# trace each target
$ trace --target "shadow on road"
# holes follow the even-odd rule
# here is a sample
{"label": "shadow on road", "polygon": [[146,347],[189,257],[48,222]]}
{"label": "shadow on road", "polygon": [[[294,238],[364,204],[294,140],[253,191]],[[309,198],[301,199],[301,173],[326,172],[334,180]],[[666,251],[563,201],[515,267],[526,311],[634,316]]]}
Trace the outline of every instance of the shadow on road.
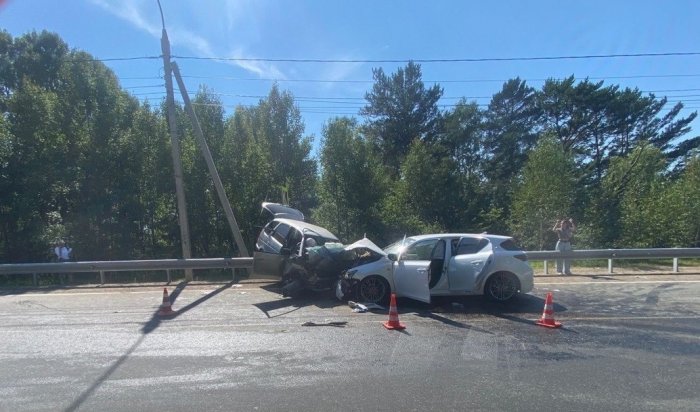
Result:
{"label": "shadow on road", "polygon": [[415,315],[422,318],[427,318],[435,320],[440,322],[446,325],[462,329],[472,330],[492,335],[493,333],[489,331],[469,325],[441,316],[434,313],[428,312],[420,312]]}
{"label": "shadow on road", "polygon": [[[527,294],[516,297],[512,302],[502,303],[495,303],[481,296],[453,297],[434,297],[431,303],[427,304],[408,299],[398,299],[398,306],[399,312],[409,312],[417,310],[422,311],[428,311],[434,313],[453,313],[498,315],[509,314],[537,314],[541,315],[544,308],[545,299],[532,295]],[[555,302],[553,308],[555,312],[563,312],[568,309],[564,306]]]}
{"label": "shadow on road", "polygon": [[[271,301],[254,304],[260,310],[269,318],[273,318],[283,316],[305,307],[313,305],[318,308],[325,309],[333,308],[345,304],[330,296],[330,291],[315,292],[311,291],[302,291],[298,297],[282,297]],[[282,293],[278,284],[272,284],[260,287],[267,291],[275,293]],[[290,309],[282,313],[272,314],[270,312],[282,310],[284,309]]]}
{"label": "shadow on road", "polygon": [[[142,343],[148,334],[152,332],[160,326],[162,322],[175,318],[217,295],[232,286],[236,282],[230,282],[180,309],[171,315],[165,317],[158,314],[160,308],[155,311],[148,322],[145,323],[141,330],[142,334],[133,345],[96,380],[94,384],[84,391],[65,411],[70,412],[77,410],[121,365],[127,361],[130,356]],[[169,300],[172,305],[187,285],[187,282],[180,282],[169,296]]]}

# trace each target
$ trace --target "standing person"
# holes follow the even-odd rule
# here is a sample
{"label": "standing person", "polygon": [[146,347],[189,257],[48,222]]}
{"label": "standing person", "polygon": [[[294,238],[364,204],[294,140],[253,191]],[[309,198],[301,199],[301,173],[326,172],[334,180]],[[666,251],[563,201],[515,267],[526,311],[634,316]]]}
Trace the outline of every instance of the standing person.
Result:
{"label": "standing person", "polygon": [[59,262],[65,262],[70,261],[71,258],[72,248],[69,247],[63,239],[55,248],[54,251],[56,255]]}
{"label": "standing person", "polygon": [[[555,250],[563,252],[572,250],[571,241],[573,234],[576,228],[572,218],[567,219],[569,220],[561,220],[552,228],[558,235],[558,239]],[[570,266],[570,259],[557,259],[556,262],[558,274],[571,275]]]}

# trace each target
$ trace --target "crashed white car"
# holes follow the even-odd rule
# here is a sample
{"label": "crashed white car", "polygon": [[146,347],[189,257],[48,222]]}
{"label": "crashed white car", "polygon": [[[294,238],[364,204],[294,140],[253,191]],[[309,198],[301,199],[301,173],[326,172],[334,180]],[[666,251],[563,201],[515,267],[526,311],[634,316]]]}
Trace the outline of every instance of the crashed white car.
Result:
{"label": "crashed white car", "polygon": [[530,292],[533,288],[533,271],[527,261],[526,255],[515,243],[511,237],[486,234],[431,234],[409,237],[390,245],[383,250],[365,238],[351,246],[370,249],[378,257],[368,263],[346,270],[336,288],[336,294],[340,299],[353,292],[361,302],[384,303],[392,292],[399,297],[406,297],[429,303],[432,296],[484,295],[494,301],[503,302],[509,301],[521,293]]}
{"label": "crashed white car", "polygon": [[533,271],[527,261],[525,254],[510,237],[484,234],[441,234],[413,236],[392,244],[383,250],[366,238],[349,245],[342,245],[336,236],[324,228],[305,222],[302,213],[287,206],[265,202],[262,207],[274,217],[259,234],[254,255],[253,277],[281,279],[283,296],[294,296],[304,290],[321,290],[334,288],[339,299],[355,298],[361,302],[372,303],[386,302],[391,293],[429,303],[431,296],[485,295],[493,300],[503,302],[513,299],[519,293],[527,293],[533,289]]}

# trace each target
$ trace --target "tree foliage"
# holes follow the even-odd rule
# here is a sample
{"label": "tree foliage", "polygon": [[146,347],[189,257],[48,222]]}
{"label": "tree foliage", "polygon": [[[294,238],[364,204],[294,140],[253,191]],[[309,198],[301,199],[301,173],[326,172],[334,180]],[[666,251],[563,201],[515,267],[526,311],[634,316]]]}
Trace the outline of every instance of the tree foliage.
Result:
{"label": "tree foliage", "polygon": [[361,134],[356,121],[348,118],[335,118],[325,125],[320,158],[321,176],[319,187],[319,205],[314,214],[317,222],[332,231],[342,239],[349,241],[365,236],[380,241],[384,239],[384,230],[380,214],[383,196],[388,188],[388,181],[378,156],[373,150],[372,145]]}
{"label": "tree foliage", "polygon": [[[382,245],[404,235],[440,231],[514,234],[530,248],[552,248],[554,241],[550,229],[555,219],[571,215],[578,222],[577,246],[600,247],[698,246],[700,241],[700,136],[691,136],[690,125],[697,113],[681,116],[682,103],[668,104],[667,98],[576,77],[550,79],[537,89],[518,78],[506,81],[486,107],[463,99],[447,110],[440,111],[441,85],[424,86],[420,65],[410,62],[389,75],[377,68],[362,111],[365,121],[337,117],[326,122],[320,144],[315,148],[292,94],[276,85],[255,105],[226,112],[217,94],[202,86],[192,102],[249,249],[265,221],[259,210],[263,201],[287,202],[349,242],[366,235]],[[31,33],[15,38],[2,30],[0,42],[0,262],[46,261],[54,241],[65,237],[73,246],[78,260],[181,257],[169,135],[163,102],[141,102],[122,89],[113,72],[88,54],[71,48],[52,32]],[[181,106],[176,108],[194,256],[235,255],[235,245],[188,118]]]}
{"label": "tree foliage", "polygon": [[542,250],[554,240],[552,229],[556,221],[570,217],[574,200],[575,184],[574,163],[572,158],[564,150],[560,142],[550,135],[546,135],[539,140],[537,145],[530,153],[523,171],[522,183],[517,188],[514,196],[513,211],[511,218],[511,227],[514,235],[521,241],[522,245],[530,249]]}
{"label": "tree foliage", "polygon": [[437,104],[443,93],[443,89],[437,84],[427,89],[423,82],[420,65],[410,61],[404,68],[399,68],[394,74],[387,76],[381,68],[373,69],[374,84],[371,92],[366,93],[365,98],[368,104],[359,112],[368,118],[367,129],[370,136],[377,141],[385,164],[396,174],[400,168],[400,164],[407,152],[411,143],[415,139],[431,139],[437,134],[440,124],[440,113]]}

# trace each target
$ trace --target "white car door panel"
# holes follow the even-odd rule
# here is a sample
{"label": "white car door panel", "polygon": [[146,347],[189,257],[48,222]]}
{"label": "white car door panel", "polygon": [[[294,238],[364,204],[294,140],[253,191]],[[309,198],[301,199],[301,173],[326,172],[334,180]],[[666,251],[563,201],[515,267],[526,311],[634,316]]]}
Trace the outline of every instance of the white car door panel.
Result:
{"label": "white car door panel", "polygon": [[475,285],[476,280],[490,262],[491,256],[491,251],[465,255],[459,255],[451,258],[448,267],[448,274],[449,286],[451,291],[464,291],[468,292],[473,290]]}
{"label": "white car door panel", "polygon": [[406,297],[428,303],[430,302],[429,279],[429,269],[430,261],[414,260],[406,260],[393,263],[393,277],[397,296]]}

